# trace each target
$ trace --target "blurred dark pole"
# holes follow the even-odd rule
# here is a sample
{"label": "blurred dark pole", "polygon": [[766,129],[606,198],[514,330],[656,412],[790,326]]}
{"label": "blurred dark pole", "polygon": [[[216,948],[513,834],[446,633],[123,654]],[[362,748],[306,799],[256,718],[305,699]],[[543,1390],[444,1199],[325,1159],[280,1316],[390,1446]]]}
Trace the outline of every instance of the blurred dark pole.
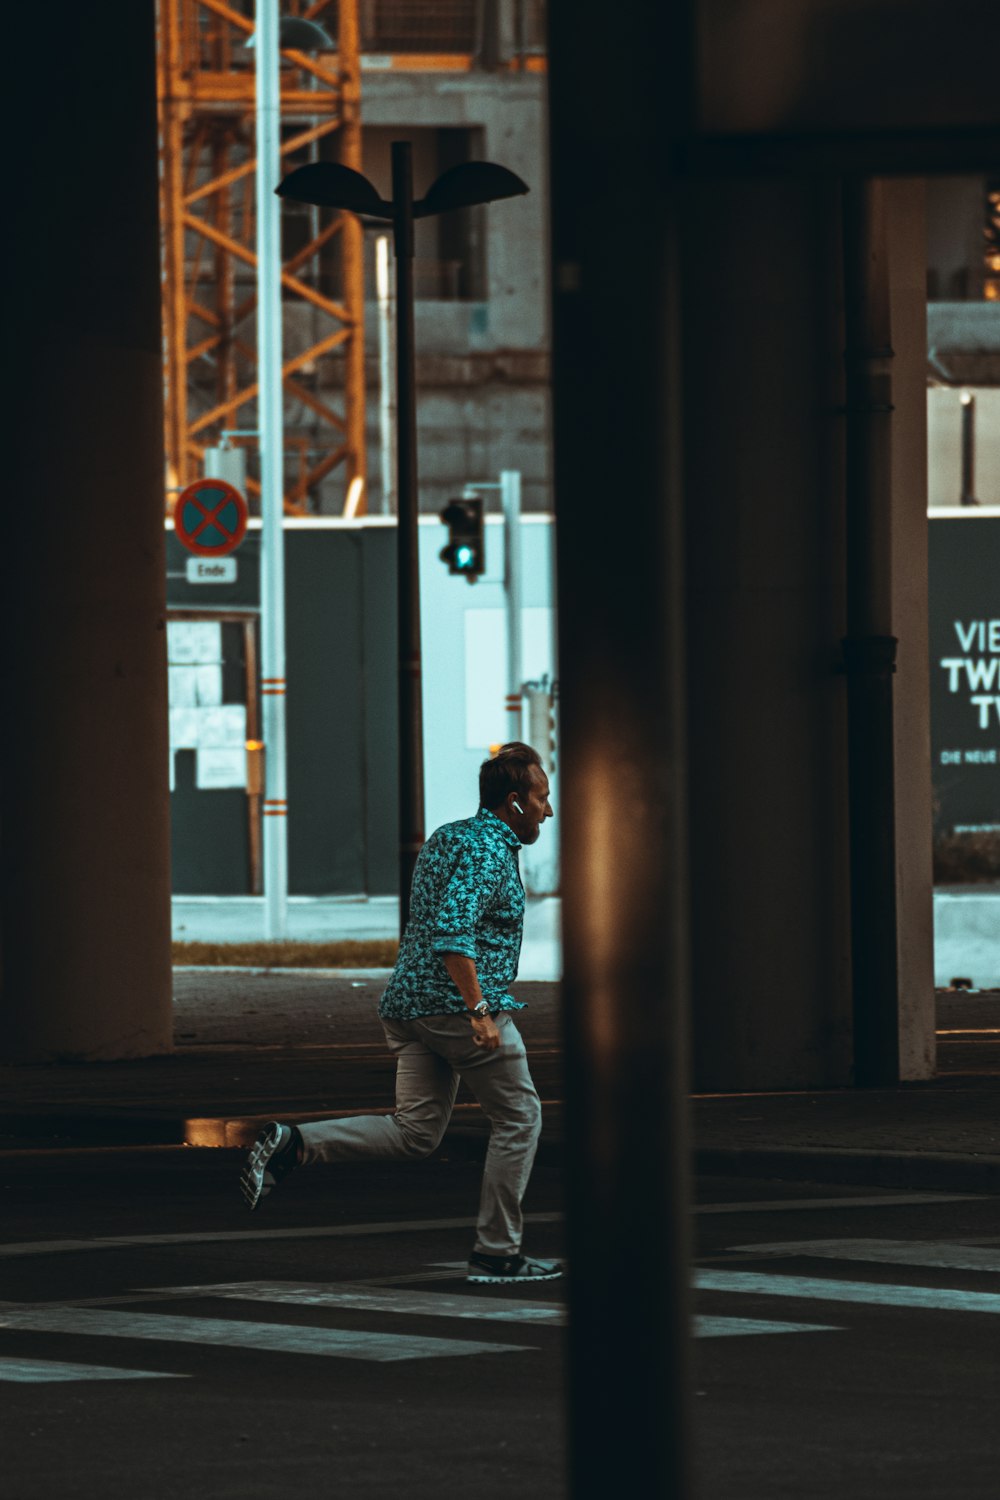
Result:
{"label": "blurred dark pole", "polygon": [[419,553],[413,279],[414,234],[411,143],[396,141],[391,145],[394,243],[397,273],[397,476],[398,501],[397,556],[398,580],[398,666],[400,881],[400,936],[408,919],[412,879],[417,856],[424,841],[424,811]]}
{"label": "blurred dark pole", "polygon": [[975,435],[976,405],[975,396],[966,390],[961,397],[961,455],[962,473],[960,502],[962,506],[978,506],[980,502],[975,495]]}
{"label": "blurred dark pole", "polygon": [[845,330],[847,582],[847,636],[843,643],[848,689],[848,720],[854,1076],[860,1086],[891,1085],[899,1081],[898,984],[895,843],[895,775],[893,693],[897,640],[892,634],[891,515],[892,363],[888,270],[880,183],[875,179],[847,178],[843,187],[843,231]]}
{"label": "blurred dark pole", "polygon": [[553,0],[549,7],[554,359],[553,381],[562,741],[563,994],[567,1082],[569,1330],[569,1493],[573,1500],[637,1494],[680,1500],[689,1498],[689,1157],[687,1112],[687,955],[679,265],[680,186],[671,173],[671,147],[686,123],[692,53],[683,5],[632,7],[624,23],[608,28],[606,8],[592,0]]}

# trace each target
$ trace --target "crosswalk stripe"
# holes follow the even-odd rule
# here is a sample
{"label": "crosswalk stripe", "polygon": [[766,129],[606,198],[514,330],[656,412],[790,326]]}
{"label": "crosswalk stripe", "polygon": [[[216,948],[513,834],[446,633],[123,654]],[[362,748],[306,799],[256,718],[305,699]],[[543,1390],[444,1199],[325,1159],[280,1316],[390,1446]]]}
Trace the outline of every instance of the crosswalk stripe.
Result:
{"label": "crosswalk stripe", "polygon": [[695,1285],[700,1290],[786,1297],[808,1300],[820,1300],[962,1312],[1000,1313],[1000,1294],[855,1282],[738,1271],[701,1271],[696,1274]]}
{"label": "crosswalk stripe", "polygon": [[319,1284],[265,1281],[151,1288],[158,1294],[168,1292],[175,1298],[211,1297],[272,1303],[383,1312],[400,1315],[433,1316],[476,1320],[561,1325],[565,1322],[565,1308],[559,1303],[495,1301],[483,1296],[428,1293],[402,1289],[375,1289],[348,1284]]}
{"label": "crosswalk stripe", "polygon": [[7,1357],[0,1359],[0,1381],[32,1384],[77,1381],[85,1381],[190,1378],[184,1374],[120,1368],[44,1360]]}
{"label": "crosswalk stripe", "polygon": [[[566,1324],[566,1309],[562,1304],[538,1302],[519,1303],[495,1300],[482,1296],[442,1294],[389,1289],[379,1290],[356,1284],[318,1284],[267,1282],[247,1282],[146,1289],[160,1296],[167,1292],[176,1297],[216,1297],[394,1313],[398,1315],[420,1315],[532,1323],[560,1327]],[[726,1317],[697,1317],[694,1324],[695,1337],[719,1337],[798,1332],[831,1331],[831,1325]]]}
{"label": "crosswalk stripe", "polygon": [[773,1321],[730,1317],[716,1317],[700,1315],[694,1319],[694,1329],[696,1338],[703,1338],[810,1332],[844,1331],[832,1325]]}
{"label": "crosswalk stripe", "polygon": [[533,1347],[418,1336],[213,1319],[111,1311],[89,1308],[62,1308],[51,1310],[34,1308],[24,1313],[5,1311],[0,1315],[0,1328],[68,1334],[199,1344],[297,1354],[306,1354],[382,1362],[446,1356],[466,1356],[476,1354],[525,1352]]}
{"label": "crosswalk stripe", "polygon": [[941,1269],[960,1269],[1000,1273],[1000,1247],[985,1248],[944,1242],[919,1242],[876,1239],[831,1239],[742,1245],[731,1247],[733,1252],[766,1257],[801,1257],[908,1265]]}

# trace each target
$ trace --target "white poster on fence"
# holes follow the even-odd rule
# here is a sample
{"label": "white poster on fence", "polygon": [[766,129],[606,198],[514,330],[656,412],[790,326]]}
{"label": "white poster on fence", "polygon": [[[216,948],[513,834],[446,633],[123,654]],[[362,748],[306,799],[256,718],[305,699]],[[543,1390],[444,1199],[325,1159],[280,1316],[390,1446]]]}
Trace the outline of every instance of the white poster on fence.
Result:
{"label": "white poster on fence", "polygon": [[220,622],[206,621],[169,621],[167,626],[168,646],[168,660],[171,665],[211,664],[220,665],[222,660],[222,627]]}
{"label": "white poster on fence", "polygon": [[203,747],[198,750],[196,760],[196,786],[198,790],[239,788],[245,787],[247,779],[245,746],[219,747]]}
{"label": "white poster on fence", "polygon": [[203,707],[198,710],[200,718],[196,774],[196,785],[199,790],[245,787],[247,783],[246,760],[246,707],[242,704],[225,704],[212,707]]}

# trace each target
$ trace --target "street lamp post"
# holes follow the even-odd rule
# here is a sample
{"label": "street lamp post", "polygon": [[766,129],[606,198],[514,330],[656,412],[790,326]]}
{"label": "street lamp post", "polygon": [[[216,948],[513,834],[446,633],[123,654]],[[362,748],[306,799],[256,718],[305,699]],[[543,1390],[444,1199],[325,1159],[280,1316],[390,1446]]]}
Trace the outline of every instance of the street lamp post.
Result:
{"label": "street lamp post", "polygon": [[265,784],[263,805],[264,931],[267,940],[284,939],[287,927],[287,773],[285,707],[282,364],[280,208],[271,191],[280,171],[280,95],[278,13],[276,0],[257,0],[255,46],[257,155],[256,175],[258,299],[257,320],[258,411],[261,494],[261,683],[265,753]]}
{"label": "street lamp post", "polygon": [[288,874],[284,550],[284,482],[280,208],[273,191],[280,174],[280,48],[310,50],[333,45],[320,25],[297,17],[279,18],[278,0],[257,0],[255,30],[248,44],[255,48],[256,197],[258,419],[261,496],[261,683],[265,781],[263,807],[264,927],[266,940],[283,940],[287,932]]}
{"label": "street lamp post", "polygon": [[397,428],[397,617],[399,760],[399,836],[400,936],[406,927],[413,870],[424,836],[424,794],[422,714],[422,669],[418,522],[419,506],[415,398],[415,345],[413,291],[413,238],[412,152],[410,142],[392,142],[393,237],[396,260],[397,339],[396,358]]}
{"label": "street lamp post", "polygon": [[413,220],[526,193],[529,187],[510,170],[489,162],[465,162],[440,175],[420,201],[413,202],[411,143],[392,142],[392,201],[383,200],[365,176],[339,163],[310,163],[288,174],[276,192],[293,200],[351,211],[366,219],[392,224],[397,274],[396,403],[398,527],[397,536],[398,580],[399,827],[400,933],[406,928],[413,871],[424,836],[420,613],[416,420],[414,371]]}

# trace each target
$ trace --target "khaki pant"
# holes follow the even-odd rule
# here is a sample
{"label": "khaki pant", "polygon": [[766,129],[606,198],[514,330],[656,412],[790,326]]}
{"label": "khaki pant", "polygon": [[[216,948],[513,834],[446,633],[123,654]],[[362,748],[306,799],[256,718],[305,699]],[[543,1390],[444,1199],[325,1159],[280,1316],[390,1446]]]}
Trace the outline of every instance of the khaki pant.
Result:
{"label": "khaki pant", "polygon": [[300,1125],[306,1163],[382,1158],[418,1158],[427,1156],[439,1145],[451,1114],[460,1078],[465,1080],[490,1121],[491,1128],[483,1178],[475,1251],[503,1257],[519,1252],[523,1230],[521,1203],[534,1159],[541,1125],[541,1107],[529,1073],[523,1038],[508,1012],[495,1017],[501,1038],[501,1045],[491,1052],[475,1046],[468,1017],[449,1014],[382,1022],[388,1045],[397,1060],[395,1113],[388,1115],[359,1116]]}

